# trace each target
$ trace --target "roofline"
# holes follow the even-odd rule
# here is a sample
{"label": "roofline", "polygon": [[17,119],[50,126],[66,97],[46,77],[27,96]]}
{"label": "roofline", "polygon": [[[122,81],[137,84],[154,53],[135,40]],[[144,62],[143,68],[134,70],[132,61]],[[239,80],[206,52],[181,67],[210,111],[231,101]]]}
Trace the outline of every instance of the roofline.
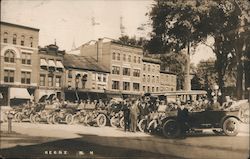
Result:
{"label": "roofline", "polygon": [[163,71],[165,70],[160,70],[160,73],[169,74],[175,75],[177,74],[173,72]]}
{"label": "roofline", "polygon": [[110,43],[121,45],[122,46],[126,46],[139,49],[143,49],[143,47],[133,45],[125,44],[122,43],[116,40],[113,40],[109,42],[112,42]]}
{"label": "roofline", "polygon": [[81,70],[92,71],[99,72],[110,73],[110,71],[103,71],[91,69],[80,68],[80,67],[66,66],[64,65],[65,68],[77,69]]}
{"label": "roofline", "polygon": [[143,57],[142,61],[145,62],[157,64],[161,64],[160,60],[159,62],[151,60],[145,59]]}
{"label": "roofline", "polygon": [[0,20],[0,24],[8,25],[11,26],[18,27],[26,29],[35,30],[33,31],[38,31],[39,33],[40,29],[26,26],[21,25],[17,24],[10,23],[1,21]]}

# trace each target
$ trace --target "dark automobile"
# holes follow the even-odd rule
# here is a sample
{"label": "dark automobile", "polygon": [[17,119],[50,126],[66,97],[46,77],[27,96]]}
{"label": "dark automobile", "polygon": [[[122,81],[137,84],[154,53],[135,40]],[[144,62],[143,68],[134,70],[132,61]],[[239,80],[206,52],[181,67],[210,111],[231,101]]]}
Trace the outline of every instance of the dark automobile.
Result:
{"label": "dark automobile", "polygon": [[[227,111],[217,110],[219,111],[211,110],[203,110],[205,111],[195,112],[190,112],[188,113],[188,117],[185,123],[185,130],[188,131],[192,131],[206,129],[213,129],[213,132],[227,135],[228,136],[236,136],[238,133],[238,129],[240,120],[238,116],[239,111]],[[171,116],[167,116],[164,120],[163,118],[162,130],[165,137],[170,138],[174,138],[179,136],[181,132],[180,127],[181,123],[177,120],[177,115],[173,115]]]}

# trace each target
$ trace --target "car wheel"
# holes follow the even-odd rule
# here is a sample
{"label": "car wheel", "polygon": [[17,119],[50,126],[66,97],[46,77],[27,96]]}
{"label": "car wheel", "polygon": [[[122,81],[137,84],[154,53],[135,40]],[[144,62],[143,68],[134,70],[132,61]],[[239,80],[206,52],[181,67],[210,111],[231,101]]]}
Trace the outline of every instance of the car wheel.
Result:
{"label": "car wheel", "polygon": [[122,117],[119,122],[121,128],[124,129],[125,128],[124,117]]}
{"label": "car wheel", "polygon": [[73,122],[73,115],[72,114],[68,114],[67,116],[66,114],[65,120],[67,124],[72,124]]}
{"label": "car wheel", "polygon": [[119,118],[118,118],[114,116],[110,119],[110,123],[111,127],[113,127],[117,128],[119,124]]}
{"label": "car wheel", "polygon": [[223,130],[226,135],[231,136],[236,136],[238,133],[239,123],[238,119],[237,119],[233,117],[230,117],[226,119],[223,123]]}
{"label": "car wheel", "polygon": [[102,127],[106,125],[106,120],[107,122],[106,116],[103,114],[99,114],[97,117],[97,125],[100,127]]}
{"label": "car wheel", "polygon": [[49,124],[53,124],[53,120],[52,115],[49,115],[47,118],[47,123]]}
{"label": "car wheel", "polygon": [[141,132],[145,132],[147,124],[147,121],[145,119],[141,119],[143,120],[140,120],[138,124],[138,128]]}
{"label": "car wheel", "polygon": [[19,111],[19,113],[16,113],[15,116],[15,120],[18,122],[22,122],[22,115]]}
{"label": "car wheel", "polygon": [[73,115],[72,119],[73,117],[72,121],[73,119],[73,124],[76,124],[80,122],[79,116],[77,115]]}
{"label": "car wheel", "polygon": [[150,132],[154,132],[156,130],[157,126],[156,120],[153,120],[149,122],[148,127],[148,131]]}
{"label": "car wheel", "polygon": [[180,127],[177,121],[173,119],[170,119],[166,121],[163,126],[163,135],[167,138],[175,138],[179,136],[180,134]]}
{"label": "car wheel", "polygon": [[40,121],[39,115],[33,115],[33,122],[35,123],[39,123]]}
{"label": "car wheel", "polygon": [[53,114],[52,117],[52,123],[54,124],[58,124],[59,122],[57,114]]}

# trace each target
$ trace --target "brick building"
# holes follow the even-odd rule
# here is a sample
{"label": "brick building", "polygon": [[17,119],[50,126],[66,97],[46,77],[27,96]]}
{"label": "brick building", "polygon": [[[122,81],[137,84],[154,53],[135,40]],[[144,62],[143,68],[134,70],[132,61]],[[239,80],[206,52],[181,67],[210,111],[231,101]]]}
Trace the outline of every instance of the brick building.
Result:
{"label": "brick building", "polygon": [[1,27],[1,41],[0,72],[0,93],[2,98],[0,100],[0,105],[14,105],[19,102],[29,100],[34,98],[34,93],[37,86],[37,79],[38,73],[37,69],[38,65],[37,61],[36,61],[38,54],[37,55],[38,49],[39,29],[20,25],[13,24],[5,22],[0,22]]}

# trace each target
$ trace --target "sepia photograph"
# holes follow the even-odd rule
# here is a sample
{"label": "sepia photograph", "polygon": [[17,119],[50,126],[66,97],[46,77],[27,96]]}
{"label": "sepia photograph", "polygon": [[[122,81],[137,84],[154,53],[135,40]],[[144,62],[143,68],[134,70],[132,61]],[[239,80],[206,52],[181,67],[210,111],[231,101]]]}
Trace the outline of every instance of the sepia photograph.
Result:
{"label": "sepia photograph", "polygon": [[250,0],[245,0],[0,0],[0,107],[0,158],[6,159],[165,159],[250,159],[249,139],[250,77]]}

